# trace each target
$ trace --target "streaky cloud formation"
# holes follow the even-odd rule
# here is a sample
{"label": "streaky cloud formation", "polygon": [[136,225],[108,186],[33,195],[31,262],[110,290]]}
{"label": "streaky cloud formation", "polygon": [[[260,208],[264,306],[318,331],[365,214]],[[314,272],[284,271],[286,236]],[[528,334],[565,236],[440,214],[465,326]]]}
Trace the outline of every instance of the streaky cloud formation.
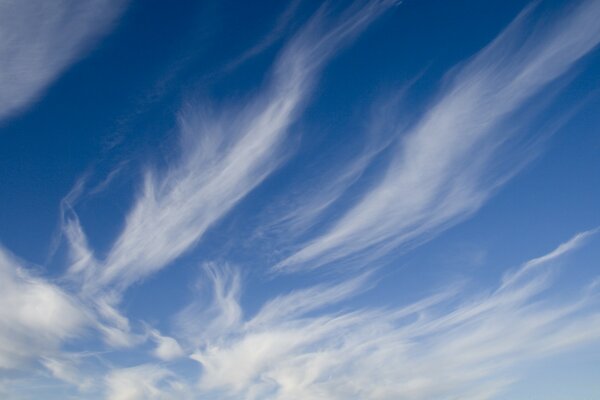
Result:
{"label": "streaky cloud formation", "polygon": [[[305,246],[275,266],[275,271],[289,271],[314,268],[368,251],[371,258],[445,228],[477,210],[496,189],[519,169],[498,164],[499,156],[508,152],[523,153],[519,148],[506,148],[512,136],[521,135],[528,126],[528,117],[510,118],[532,106],[529,102],[565,74],[583,57],[595,48],[600,40],[600,2],[586,0],[551,23],[531,29],[527,26],[532,24],[531,8],[526,10],[487,47],[447,77],[448,83],[414,127],[402,135],[397,152],[380,183],[365,194],[363,199],[354,206],[325,233],[308,242]],[[521,167],[527,156],[511,162]]]}
{"label": "streaky cloud formation", "polygon": [[296,119],[323,64],[341,47],[368,26],[374,19],[396,2],[382,0],[355,3],[328,25],[324,23],[323,9],[295,36],[282,52],[272,70],[266,88],[247,105],[233,110],[227,110],[217,117],[202,112],[202,107],[190,106],[180,115],[180,129],[182,137],[182,158],[163,172],[146,171],[143,187],[131,211],[128,215],[123,229],[106,258],[89,277],[87,284],[101,287],[116,285],[118,291],[166,266],[197,243],[207,229],[223,216],[249,192],[264,180],[277,166],[283,154],[281,146],[290,126]]}
{"label": "streaky cloud formation", "polygon": [[107,391],[106,395],[108,399],[115,400],[139,400],[143,399],[158,400],[185,398],[185,386],[168,370],[155,364],[145,364],[133,367],[113,370],[106,376],[105,380]]}
{"label": "streaky cloud formation", "polygon": [[300,4],[301,0],[293,0],[286,7],[278,18],[274,27],[260,42],[253,46],[223,68],[223,72],[231,72],[248,60],[258,55],[266,50],[282,38]]}
{"label": "streaky cloud formation", "polygon": [[[592,231],[578,235],[547,255],[530,261],[507,273],[498,288],[462,296],[455,286],[407,306],[396,308],[364,308],[352,311],[322,312],[325,306],[352,298],[365,283],[364,277],[336,284],[299,290],[267,302],[253,317],[244,320],[240,301],[239,273],[229,267],[211,274],[214,286],[213,319],[203,326],[220,328],[205,330],[198,325],[197,337],[203,339],[191,357],[202,365],[199,396],[207,395],[227,399],[293,399],[308,398],[331,399],[363,398],[368,399],[442,399],[453,398],[486,399],[498,394],[517,378],[511,371],[514,367],[600,338],[600,315],[598,311],[598,295],[592,286],[583,289],[581,296],[557,301],[553,294],[554,277],[549,267],[582,244],[582,238],[592,236]],[[532,263],[538,265],[539,269],[531,270]],[[180,319],[190,321],[189,314]]]}
{"label": "streaky cloud formation", "polygon": [[561,256],[578,248],[587,242],[593,235],[597,233],[599,228],[597,228],[592,230],[586,231],[576,235],[567,242],[563,243],[551,252],[541,257],[536,258],[529,261],[521,268],[515,272],[506,274],[503,281],[503,286],[508,286],[519,279],[523,275]]}
{"label": "streaky cloud formation", "polygon": [[[333,1],[320,5],[292,0],[278,14],[261,4],[239,5],[230,17],[224,7],[201,7],[191,1],[172,9],[154,2],[138,2],[126,28],[116,33],[123,43],[141,43],[140,56],[125,62],[122,69],[139,68],[161,45],[176,60],[176,71],[167,71],[169,85],[182,87],[158,92],[153,107],[168,111],[151,117],[137,108],[130,122],[137,138],[122,137],[123,148],[145,141],[165,143],[164,135],[175,133],[175,150],[156,149],[161,161],[131,171],[139,154],[113,155],[123,159],[114,167],[84,159],[86,151],[39,147],[90,165],[58,205],[42,196],[31,203],[22,189],[42,178],[27,174],[38,153],[19,159],[18,145],[7,140],[8,172],[0,168],[1,191],[14,197],[15,217],[2,204],[0,235],[18,231],[8,242],[19,258],[0,244],[0,398],[9,399],[207,400],[367,399],[372,400],[492,400],[511,396],[520,384],[543,385],[539,393],[567,384],[572,399],[593,391],[593,371],[580,366],[569,376],[554,356],[570,357],[583,350],[596,364],[600,347],[600,278],[597,270],[599,223],[594,201],[600,198],[592,168],[599,165],[590,146],[596,146],[593,112],[553,149],[541,166],[504,189],[506,196],[497,202],[488,201],[502,187],[541,153],[542,143],[553,132],[545,129],[576,115],[566,111],[588,94],[600,54],[591,55],[600,42],[600,0],[537,2],[516,14],[500,0],[493,5],[510,12],[488,20],[507,27],[465,33],[495,37],[488,46],[448,71],[464,45],[450,46],[442,82],[424,72],[408,82],[395,82],[398,77],[413,76],[433,55],[417,54],[421,43],[433,43],[444,35],[446,14],[438,19],[437,39],[421,41],[423,3],[387,0]],[[0,2],[0,122],[12,117],[37,100],[53,81],[92,46],[124,10],[125,0]],[[229,34],[251,33],[247,23],[253,16],[278,19],[269,33],[236,58],[217,45],[200,49],[211,34],[221,34],[222,21],[238,21]],[[404,5],[353,51],[359,72],[331,60],[395,5]],[[43,266],[25,261],[37,259],[35,241],[59,214]],[[465,229],[457,229],[419,251],[407,252],[490,204]],[[141,71],[135,83],[118,81],[122,93],[134,96],[158,71]],[[99,95],[97,107],[110,115],[120,106]],[[56,211],[49,216],[36,211],[33,222],[21,219],[32,206]],[[201,78],[206,97],[184,92]],[[157,36],[147,36],[149,19],[162,24]],[[173,109],[179,110],[173,131],[165,132]],[[50,171],[70,183],[77,172]],[[393,78],[374,76],[385,62]],[[72,94],[58,93],[47,101],[62,101]],[[87,118],[75,104],[72,118]],[[405,68],[405,54],[418,64]],[[175,47],[194,44],[192,53]],[[554,383],[545,374],[562,374]],[[111,75],[97,81],[114,83]],[[134,189],[120,183],[137,182]]]}
{"label": "streaky cloud formation", "polygon": [[79,369],[81,362],[82,364],[81,356],[76,354],[61,354],[53,357],[45,357],[41,359],[41,364],[57,379],[75,387],[81,392],[89,392],[95,386],[93,381],[90,377],[83,375]]}
{"label": "streaky cloud formation", "polygon": [[293,193],[286,193],[282,200],[276,201],[269,211],[269,218],[260,222],[258,229],[260,234],[276,232],[281,236],[294,241],[312,227],[347,193],[348,189],[358,182],[375,159],[388,149],[395,142],[395,137],[390,132],[389,121],[381,121],[381,116],[386,116],[392,111],[392,107],[397,106],[406,88],[397,93],[397,98],[383,102],[378,102],[367,121],[368,134],[359,152],[330,170],[319,170],[317,174],[306,182],[300,184],[296,182]]}
{"label": "streaky cloud formation", "polygon": [[24,1],[14,0],[0,1],[0,88],[0,121],[21,111],[38,98],[43,92],[63,71],[86,51],[100,36],[106,32],[125,7],[125,0],[94,0],[81,2],[76,0],[55,0],[51,1],[37,0]]}

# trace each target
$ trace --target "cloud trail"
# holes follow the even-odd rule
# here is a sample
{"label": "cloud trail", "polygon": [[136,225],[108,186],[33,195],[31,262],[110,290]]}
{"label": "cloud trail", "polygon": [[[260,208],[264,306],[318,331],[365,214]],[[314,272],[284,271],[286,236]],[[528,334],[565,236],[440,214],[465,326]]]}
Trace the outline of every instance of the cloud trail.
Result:
{"label": "cloud trail", "polygon": [[94,385],[92,379],[83,375],[79,369],[81,362],[77,356],[61,354],[60,356],[50,357],[43,357],[41,360],[41,364],[51,373],[54,378],[67,383],[77,388],[81,392],[90,391]]}
{"label": "cloud trail", "polygon": [[[549,252],[503,274],[497,284],[468,294],[451,284],[432,295],[422,296],[410,304],[377,307],[355,301],[376,287],[375,266],[357,276],[338,275],[312,286],[281,290],[254,309],[243,301],[245,282],[239,269],[225,263],[206,263],[203,277],[210,285],[209,301],[198,297],[175,315],[171,331],[135,319],[135,311],[120,311],[124,292],[132,285],[165,268],[194,247],[205,233],[280,166],[288,153],[286,141],[327,61],[397,1],[359,0],[332,16],[325,6],[298,31],[276,59],[261,91],[244,103],[211,113],[194,102],[181,111],[178,127],[181,139],[180,156],[165,169],[149,168],[121,230],[105,255],[91,247],[74,207],[86,195],[85,176],[62,201],[60,233],[67,243],[65,275],[55,282],[37,276],[0,245],[0,370],[32,371],[68,385],[81,396],[116,400],[159,399],[371,399],[378,400],[492,399],[520,378],[514,368],[585,344],[600,343],[599,278],[572,295],[555,285],[554,265],[596,238],[598,229],[581,232]],[[399,128],[398,118],[389,116],[387,107],[377,127],[396,127],[389,136],[378,138],[336,175],[325,176],[326,185],[274,223],[305,234],[342,198],[383,151],[392,151],[392,158],[382,177],[325,231],[275,267],[276,271],[310,269],[354,257],[375,258],[442,229],[477,210],[518,168],[497,165],[501,155],[522,149],[514,144],[534,113],[528,108],[600,42],[600,1],[587,0],[569,9],[564,16],[531,31],[527,28],[535,9],[527,9],[492,43],[448,76],[446,85],[413,126]],[[61,0],[42,9],[51,17],[31,34],[19,26],[28,42],[47,34],[39,43],[39,54],[45,55],[66,30],[74,39],[49,65],[45,75],[24,83],[22,96],[5,103],[0,93],[0,120],[28,105],[113,20],[119,7],[104,8],[101,16],[91,8],[118,2],[99,0],[81,5]],[[99,347],[112,354],[95,357],[93,368],[89,354],[66,348],[91,331],[97,334],[82,346]],[[279,39],[278,29],[261,44],[243,55],[240,62]],[[0,396],[11,397],[11,380],[0,376]],[[35,11],[10,0],[0,7],[15,7],[24,15]],[[87,193],[103,190],[114,174]],[[296,2],[282,18],[282,27],[293,14]],[[8,49],[0,34],[0,58]],[[523,120],[512,118],[525,110]]]}
{"label": "cloud trail", "polygon": [[[266,88],[246,105],[234,110],[225,110],[222,115],[215,117],[202,112],[199,107],[191,106],[181,115],[179,127],[182,137],[182,158],[163,172],[146,171],[143,187],[125,221],[125,225],[106,258],[99,266],[90,265],[90,270],[83,273],[88,288],[116,287],[118,291],[164,267],[191,248],[202,236],[206,230],[230,210],[249,192],[264,180],[277,166],[283,155],[281,146],[291,125],[299,114],[319,71],[331,56],[365,28],[388,7],[394,5],[393,1],[358,1],[335,18],[334,22],[326,25],[324,8],[297,34],[285,48],[272,69]],[[78,244],[83,242],[78,234]]]}
{"label": "cloud trail", "polygon": [[185,393],[186,388],[174,375],[171,371],[155,364],[146,364],[133,367],[113,370],[106,376],[105,380],[106,388],[106,398],[113,400],[160,400],[189,398]]}
{"label": "cloud trail", "polygon": [[[325,306],[350,299],[366,281],[362,279],[296,291],[267,302],[252,318],[244,319],[240,305],[230,303],[239,297],[240,285],[227,286],[224,281],[240,281],[237,273],[229,267],[214,275],[215,294],[212,310],[222,310],[213,317],[221,329],[210,334],[201,329],[196,332],[202,340],[191,357],[203,366],[197,396],[215,396],[225,399],[288,399],[315,398],[331,400],[353,398],[384,399],[491,399],[519,378],[511,372],[514,367],[600,338],[600,318],[597,292],[585,290],[576,298],[557,301],[553,295],[551,276],[546,268],[560,257],[564,257],[578,247],[570,245],[583,236],[590,236],[592,231],[578,235],[546,256],[527,262],[508,275],[514,277],[509,286],[502,282],[493,290],[461,297],[454,287],[405,307],[378,309],[370,308],[332,313],[324,310]],[[532,262],[539,262],[540,269],[526,271]],[[231,314],[232,307],[240,311]]]}
{"label": "cloud trail", "polygon": [[[527,28],[533,18],[531,8],[525,11],[489,45],[447,78],[449,82],[420,119],[403,137],[395,155],[381,182],[367,192],[364,198],[339,218],[327,232],[313,239],[273,268],[277,271],[289,271],[314,268],[350,257],[360,256],[363,251],[369,250],[370,254],[384,254],[390,250],[436,232],[475,212],[496,189],[519,169],[498,165],[499,155],[522,152],[521,148],[507,145],[527,128],[530,117],[526,115],[515,118],[516,113],[529,110],[532,100],[564,75],[583,57],[595,49],[600,39],[600,27],[596,22],[600,16],[600,2],[584,1],[566,11],[564,16],[534,30]],[[514,163],[521,166],[528,158],[522,157]]]}
{"label": "cloud trail", "polygon": [[0,1],[0,88],[0,121],[19,112],[36,100],[49,85],[71,64],[85,52],[96,39],[110,28],[111,24],[121,13],[124,8],[124,0],[94,0],[82,2],[75,0],[55,0],[51,1],[37,0],[20,1],[16,0]]}

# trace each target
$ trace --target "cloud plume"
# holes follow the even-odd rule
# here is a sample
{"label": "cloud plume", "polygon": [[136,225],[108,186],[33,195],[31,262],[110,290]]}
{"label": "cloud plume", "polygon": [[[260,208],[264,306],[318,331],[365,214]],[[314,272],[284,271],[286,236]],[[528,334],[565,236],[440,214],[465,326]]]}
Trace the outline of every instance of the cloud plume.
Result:
{"label": "cloud plume", "polygon": [[[526,114],[513,118],[517,113],[529,110],[531,100],[549,87],[596,47],[600,39],[600,27],[596,22],[600,15],[600,2],[585,1],[564,12],[565,16],[532,30],[526,28],[533,18],[531,8],[524,11],[489,45],[447,77],[448,82],[415,125],[402,136],[395,155],[380,182],[369,190],[360,201],[339,218],[327,232],[309,241],[296,252],[276,265],[274,269],[280,271],[314,268],[350,257],[360,256],[361,252],[369,250],[369,255],[384,254],[392,249],[436,232],[477,210],[497,188],[519,169],[498,164],[501,155],[523,153],[523,149],[506,145],[527,128],[530,117]],[[511,162],[518,166],[527,161],[527,157],[512,157]]]}
{"label": "cloud plume", "polygon": [[142,189],[126,219],[124,227],[102,265],[98,266],[90,282],[101,287],[115,285],[120,289],[161,269],[191,248],[211,226],[230,210],[249,192],[263,181],[277,166],[283,155],[281,146],[291,125],[296,119],[324,63],[345,44],[364,29],[387,8],[393,5],[393,1],[358,1],[328,24],[323,21],[325,10],[321,9],[291,40],[275,63],[265,88],[247,104],[215,117],[201,111],[201,107],[190,106],[181,114],[179,126],[182,137],[182,157],[165,171],[146,170]]}

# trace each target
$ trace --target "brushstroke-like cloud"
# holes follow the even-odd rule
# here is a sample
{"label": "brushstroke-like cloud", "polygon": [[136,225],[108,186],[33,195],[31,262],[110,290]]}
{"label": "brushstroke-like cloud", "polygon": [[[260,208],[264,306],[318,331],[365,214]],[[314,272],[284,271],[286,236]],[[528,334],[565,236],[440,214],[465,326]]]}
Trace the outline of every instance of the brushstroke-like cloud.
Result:
{"label": "brushstroke-like cloud", "polygon": [[[528,115],[512,118],[516,113],[527,110],[531,100],[567,72],[583,57],[594,49],[600,40],[600,2],[585,1],[550,23],[532,30],[528,27],[533,17],[531,8],[525,11],[489,45],[447,78],[449,82],[433,102],[421,119],[403,136],[397,152],[380,183],[371,189],[324,234],[313,239],[295,253],[275,266],[275,270],[311,269],[370,250],[370,256],[380,254],[443,229],[477,210],[496,189],[519,169],[501,165],[501,155],[523,153],[519,147],[507,148],[506,144],[528,127]],[[513,156],[510,162],[521,167],[527,158]]]}
{"label": "brushstroke-like cloud", "polygon": [[[360,280],[296,291],[270,301],[253,317],[244,320],[241,306],[235,302],[239,297],[239,277],[230,267],[212,274],[215,295],[212,306],[214,323],[204,324],[220,329],[198,330],[197,337],[203,339],[191,357],[203,366],[199,384],[200,394],[235,399],[295,399],[306,398],[333,399],[361,398],[370,399],[442,399],[453,398],[486,399],[494,397],[518,377],[512,375],[511,368],[600,338],[600,315],[597,311],[598,298],[592,287],[583,290],[581,296],[557,302],[553,295],[553,281],[550,266],[573,250],[593,233],[588,232],[576,236],[547,255],[527,262],[505,276],[502,283],[495,289],[464,297],[454,288],[404,307],[379,309],[367,308],[351,311],[332,313],[322,311],[326,306],[351,298],[361,285]],[[532,271],[531,263],[535,263],[540,267]]]}
{"label": "brushstroke-like cloud", "polygon": [[105,379],[105,383],[107,391],[106,398],[112,400],[171,400],[186,398],[190,398],[185,395],[185,386],[176,378],[172,372],[158,365],[152,364],[145,364],[133,367],[113,370],[109,372]]}
{"label": "brushstroke-like cloud", "polygon": [[124,7],[124,0],[93,0],[81,2],[76,0],[55,0],[51,1],[37,0],[20,1],[16,0],[0,1],[0,88],[0,121],[22,110],[37,99],[49,85],[72,63],[84,53],[97,38],[108,30],[112,23],[120,14]]}
{"label": "brushstroke-like cloud", "polygon": [[[201,296],[175,315],[171,331],[160,321],[160,331],[144,321],[135,320],[135,307],[120,309],[125,291],[133,284],[165,268],[194,247],[205,233],[271,174],[290,152],[284,147],[291,127],[297,121],[326,62],[396,1],[359,0],[335,15],[325,6],[283,47],[259,92],[244,103],[211,113],[194,102],[181,111],[178,128],[181,138],[180,156],[163,170],[149,168],[122,228],[105,253],[92,249],[74,207],[86,197],[84,177],[62,201],[60,233],[67,243],[66,274],[55,282],[37,276],[0,246],[0,371],[29,368],[47,379],[66,383],[86,397],[120,400],[153,399],[449,399],[491,399],[519,378],[512,368],[600,339],[599,279],[573,294],[555,288],[554,264],[594,239],[597,230],[580,233],[552,251],[504,274],[497,285],[465,294],[454,284],[410,304],[376,308],[358,299],[376,285],[375,262],[361,276],[338,275],[312,286],[282,290],[258,305],[245,303],[243,273],[226,263],[207,263],[203,277],[210,287],[208,303]],[[570,71],[600,40],[600,2],[588,0],[570,8],[561,18],[526,30],[535,12],[527,9],[494,42],[447,76],[447,84],[413,125],[402,129],[388,106],[369,132],[393,126],[393,130],[375,138],[359,156],[323,179],[323,187],[302,198],[275,223],[305,235],[342,198],[385,149],[393,154],[381,178],[319,236],[299,246],[299,250],[277,266],[275,270],[309,269],[353,257],[375,259],[404,244],[438,231],[477,210],[519,168],[502,164],[508,151],[523,149],[514,145],[533,114],[528,107]],[[23,95],[5,103],[0,94],[0,119],[29,104],[111,21],[119,7],[103,9],[100,16],[91,8],[114,3],[106,0],[77,4],[65,0],[42,6],[49,20],[29,33],[21,26],[17,39],[39,43],[38,53],[46,57],[64,30],[73,38],[56,60],[49,63],[46,78],[39,77],[23,86]],[[102,349],[94,353],[65,351],[87,329],[98,334],[83,345]],[[25,386],[0,377],[0,396],[9,397]],[[240,57],[241,62],[266,48],[283,33],[276,33]],[[27,5],[11,2],[0,4],[26,14],[35,12]],[[87,194],[102,191],[118,169]],[[285,26],[298,3],[293,3],[280,21]],[[8,51],[4,39],[0,38],[0,57]],[[37,380],[33,373],[22,383]],[[517,165],[528,161],[519,154]]]}
{"label": "brushstroke-like cloud", "polygon": [[[336,17],[332,24],[324,24],[323,9],[293,38],[276,61],[265,89],[248,104],[234,110],[226,110],[222,115],[214,116],[202,112],[199,107],[191,106],[181,114],[179,127],[182,135],[182,156],[165,171],[146,171],[143,187],[126,219],[124,227],[105,260],[90,276],[90,271],[82,273],[89,286],[100,287],[115,286],[118,291],[164,267],[191,248],[202,236],[204,232],[237,204],[245,195],[263,181],[277,166],[283,155],[281,146],[290,126],[297,118],[324,63],[345,44],[363,30],[394,1],[358,1]],[[84,242],[78,234],[78,243]]]}
{"label": "brushstroke-like cloud", "polygon": [[94,383],[91,378],[83,375],[79,369],[81,362],[76,355],[61,354],[61,355],[50,357],[42,357],[40,361],[43,366],[51,373],[54,378],[67,383],[77,388],[81,392],[92,391]]}

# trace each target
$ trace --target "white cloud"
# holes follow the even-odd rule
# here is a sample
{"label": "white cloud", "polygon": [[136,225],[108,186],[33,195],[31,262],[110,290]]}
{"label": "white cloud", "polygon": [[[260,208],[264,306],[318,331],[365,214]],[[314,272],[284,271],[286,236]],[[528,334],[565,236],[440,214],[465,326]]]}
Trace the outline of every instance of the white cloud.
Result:
{"label": "white cloud", "polygon": [[86,312],[78,302],[55,285],[33,276],[20,266],[20,262],[0,247],[0,368],[19,368],[40,357],[50,355],[59,350],[61,343],[78,336],[89,322]]}
{"label": "white cloud", "polygon": [[[516,278],[509,285],[500,284],[496,290],[460,297],[454,288],[404,307],[379,309],[368,308],[334,313],[322,311],[324,306],[350,298],[358,290],[360,280],[293,292],[270,301],[253,317],[245,321],[241,316],[214,335],[198,334],[203,338],[192,358],[202,365],[199,394],[236,399],[300,399],[307,398],[330,399],[364,398],[373,399],[491,399],[517,378],[511,371],[514,366],[535,362],[540,358],[600,338],[600,315],[597,311],[598,300],[596,295],[588,291],[570,301],[553,297],[550,276],[543,267],[524,274],[518,272],[528,269],[529,261],[510,274]],[[541,257],[540,268],[558,257]],[[237,298],[226,294],[214,300],[215,304],[222,303],[222,298]],[[236,273],[228,269],[222,272],[235,280]],[[213,281],[221,286],[222,277]],[[560,251],[563,257],[569,251]]]}
{"label": "white cloud", "polygon": [[[354,155],[342,165],[337,164],[333,166],[329,164],[320,166],[313,177],[302,183],[294,182],[293,191],[285,194],[281,200],[274,201],[267,209],[268,218],[264,221],[260,221],[258,231],[261,236],[267,233],[275,232],[275,240],[285,239],[290,241],[294,241],[317,223],[324,213],[333,208],[338,200],[345,194],[348,189],[360,179],[373,160],[394,142],[395,137],[382,129],[373,115],[370,125],[371,130],[359,154]],[[389,109],[389,104],[378,104],[379,108]]]}
{"label": "white cloud", "polygon": [[186,387],[174,376],[172,372],[160,366],[153,364],[144,364],[129,368],[115,369],[109,372],[105,379],[106,391],[106,398],[109,400],[172,400],[185,398]]}
{"label": "white cloud", "polygon": [[369,275],[362,275],[355,278],[333,285],[319,285],[306,289],[294,291],[284,296],[277,297],[269,301],[261,308],[260,312],[249,321],[246,328],[250,328],[263,326],[267,326],[274,321],[292,320],[313,311],[338,302],[365,290],[371,286],[367,284]]}
{"label": "white cloud", "polygon": [[[107,398],[117,400],[205,398],[276,399],[403,399],[492,398],[515,379],[510,368],[600,338],[600,316],[597,312],[597,279],[572,300],[552,296],[552,277],[544,267],[581,246],[595,231],[581,233],[546,255],[531,260],[504,276],[497,288],[464,296],[454,287],[402,307],[356,308],[353,297],[373,287],[370,274],[295,290],[270,298],[252,315],[241,304],[243,280],[236,268],[207,264],[206,273],[212,285],[211,304],[195,301],[176,316],[173,338],[153,329],[136,334],[135,325],[118,309],[124,289],[159,270],[193,247],[211,227],[275,169],[285,154],[282,144],[308,97],[319,71],[328,59],[394,1],[358,1],[327,25],[324,8],[295,36],[277,60],[264,90],[245,106],[227,108],[220,116],[203,112],[193,105],[180,115],[181,158],[164,171],[150,170],[118,237],[105,258],[94,254],[72,205],[84,193],[82,180],[62,203],[63,223],[61,230],[69,245],[66,285],[83,282],[75,295],[21,267],[22,263],[0,248],[0,368],[21,368],[36,360],[55,378],[86,391],[94,388],[93,382],[104,383]],[[316,266],[370,249],[378,253],[440,228],[477,209],[512,170],[494,177],[491,161],[504,143],[504,119],[568,69],[600,41],[599,3],[587,1],[548,29],[535,31],[521,46],[519,31],[528,18],[525,13],[494,42],[454,74],[449,85],[405,137],[383,180],[325,234],[282,263],[279,267]],[[192,390],[183,377],[159,363],[109,369],[103,381],[96,379],[109,363],[100,358],[93,378],[80,373],[80,359],[60,349],[91,325],[118,355],[149,356],[125,352],[149,339],[156,345],[151,354],[174,368],[187,353],[202,367],[197,388]],[[283,218],[290,226],[299,227],[337,201],[387,143],[377,142],[308,204]],[[52,33],[64,18],[87,10],[88,5],[77,5],[48,21]],[[48,65],[58,71],[75,57],[73,49],[62,63]],[[47,5],[50,16],[68,1]],[[41,89],[32,89],[22,105],[34,98]],[[103,13],[99,21],[112,19]]]}
{"label": "white cloud", "polygon": [[[515,119],[515,112],[526,110],[530,100],[567,72],[579,60],[595,48],[600,40],[600,2],[584,1],[577,7],[565,11],[565,15],[542,28],[530,29],[531,10],[525,11],[486,48],[448,77],[448,82],[423,116],[403,137],[395,155],[382,180],[373,188],[325,233],[308,242],[305,246],[275,266],[275,270],[310,269],[369,250],[369,256],[373,257],[436,232],[477,210],[491,194],[527,161],[522,148],[508,145],[515,136],[526,128],[533,112]],[[502,156],[507,156],[509,166],[501,164]]]}
{"label": "white cloud", "polygon": [[110,304],[110,300],[105,297],[101,297],[94,299],[89,299],[86,295],[86,300],[91,304],[91,308],[95,309],[96,315],[95,326],[102,335],[105,343],[114,348],[118,348],[123,349],[132,347],[145,341],[144,335],[132,332],[129,319]]}
{"label": "white cloud", "polygon": [[230,210],[249,192],[264,180],[277,166],[283,156],[282,144],[289,127],[296,119],[324,62],[342,46],[361,31],[377,16],[395,2],[382,0],[355,3],[335,19],[335,23],[323,28],[323,9],[287,45],[273,67],[266,87],[245,106],[227,110],[217,117],[201,111],[201,107],[191,106],[181,115],[179,128],[182,136],[182,156],[164,172],[146,171],[143,187],[126,219],[124,227],[102,265],[88,267],[95,270],[93,276],[86,275],[87,285],[101,289],[112,285],[118,291],[164,267],[192,247],[202,236],[206,230]]}
{"label": "white cloud", "polygon": [[580,247],[592,236],[597,233],[598,228],[592,230],[586,231],[576,235],[567,242],[563,243],[550,253],[540,257],[528,261],[522,268],[515,272],[510,274],[505,275],[503,285],[509,285],[514,281],[518,280],[522,275],[527,273],[534,269],[562,256]]}
{"label": "white cloud", "polygon": [[76,355],[64,355],[49,357],[43,357],[41,360],[42,365],[57,379],[76,387],[81,391],[89,391],[93,386],[93,382],[91,378],[84,375],[79,368],[81,359]]}
{"label": "white cloud", "polygon": [[93,0],[81,2],[76,0],[30,0],[26,1],[14,0],[5,0],[0,3],[0,88],[0,121],[18,112],[37,99],[53,80],[88,49],[95,39],[107,30],[123,8],[123,0]]}
{"label": "white cloud", "polygon": [[233,268],[225,265],[220,267],[212,263],[206,265],[205,269],[207,276],[212,284],[212,302],[208,305],[199,300],[193,302],[177,314],[175,319],[179,335],[186,343],[186,347],[198,346],[207,340],[218,337],[237,328],[242,320],[242,310],[239,303],[241,292],[241,277]]}
{"label": "white cloud", "polygon": [[156,343],[156,347],[153,352],[153,355],[161,360],[166,361],[172,361],[179,358],[183,357],[185,354],[183,350],[179,344],[177,340],[171,337],[161,335],[157,330],[151,330],[150,333],[152,340]]}

